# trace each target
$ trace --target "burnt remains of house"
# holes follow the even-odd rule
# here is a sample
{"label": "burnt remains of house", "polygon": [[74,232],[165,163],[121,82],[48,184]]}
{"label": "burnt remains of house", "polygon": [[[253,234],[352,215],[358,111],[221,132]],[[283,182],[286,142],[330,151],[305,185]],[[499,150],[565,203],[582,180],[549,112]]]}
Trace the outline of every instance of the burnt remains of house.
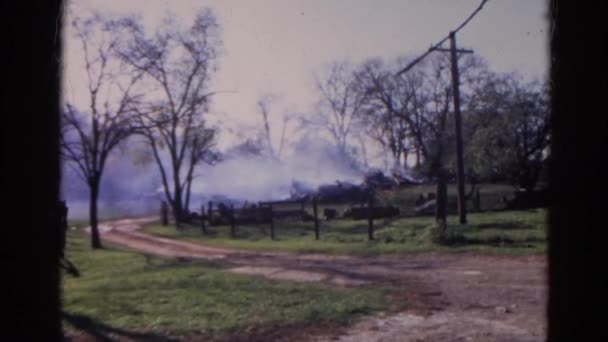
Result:
{"label": "burnt remains of house", "polygon": [[336,218],[338,213],[336,209],[329,208],[325,208],[323,212],[324,214],[325,219],[328,221]]}
{"label": "burnt remains of house", "polygon": [[381,189],[390,189],[396,186],[397,184],[394,179],[392,179],[386,176],[380,171],[378,171],[369,173],[365,176],[364,183],[368,188]]}
{"label": "burnt remains of house", "polygon": [[361,203],[365,201],[368,192],[365,185],[357,185],[350,183],[337,181],[336,184],[326,185],[320,186],[317,192],[317,196],[319,203]]}
{"label": "burnt remains of house", "polygon": [[[399,216],[400,212],[399,208],[392,206],[379,206],[372,208],[372,218],[376,219],[385,218],[390,218]],[[354,207],[345,211],[343,217],[347,218],[351,218],[355,220],[363,220],[369,218],[369,207]]]}

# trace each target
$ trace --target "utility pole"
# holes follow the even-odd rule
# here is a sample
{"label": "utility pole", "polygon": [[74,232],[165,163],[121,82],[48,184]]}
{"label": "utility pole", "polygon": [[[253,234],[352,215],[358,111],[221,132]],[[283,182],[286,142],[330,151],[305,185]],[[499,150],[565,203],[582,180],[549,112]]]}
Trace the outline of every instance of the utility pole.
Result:
{"label": "utility pole", "polygon": [[456,44],[455,32],[453,31],[449,33],[450,45],[450,49],[434,48],[432,50],[447,52],[450,52],[453,99],[455,122],[456,137],[457,157],[457,179],[458,201],[459,222],[462,224],[466,223],[465,179],[464,174],[463,150],[462,133],[462,124],[460,107],[459,74],[457,53],[473,53],[473,50],[463,49],[457,49]]}
{"label": "utility pole", "polygon": [[[457,166],[458,196],[458,204],[460,223],[462,224],[466,223],[466,205],[464,191],[464,170],[462,144],[461,119],[460,106],[459,81],[457,58],[457,53],[473,53],[473,51],[463,49],[457,50],[456,45],[455,34],[459,31],[471,21],[483,7],[488,0],[482,0],[480,4],[471,14],[467,19],[445,37],[437,43],[433,45],[423,54],[411,62],[403,69],[396,73],[397,77],[409,70],[421,61],[433,51],[439,51],[450,52],[451,56],[452,83],[454,99],[455,118],[457,145]],[[451,44],[450,49],[444,49],[440,48],[443,43],[449,39]]]}
{"label": "utility pole", "polygon": [[[464,191],[464,185],[465,181],[464,176],[463,151],[462,134],[462,127],[460,107],[459,76],[455,34],[452,30],[450,33],[450,43],[452,72],[452,83],[454,99],[455,122],[456,130],[457,158],[457,175],[458,197],[458,202],[459,220],[461,224],[466,224],[466,204]],[[472,53],[472,51],[469,52],[462,50],[461,53]]]}

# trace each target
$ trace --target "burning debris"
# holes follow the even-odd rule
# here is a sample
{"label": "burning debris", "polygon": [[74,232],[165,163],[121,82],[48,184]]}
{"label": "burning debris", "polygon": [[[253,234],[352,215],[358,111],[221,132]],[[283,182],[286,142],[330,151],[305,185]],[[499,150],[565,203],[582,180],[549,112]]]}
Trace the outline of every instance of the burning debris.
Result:
{"label": "burning debris", "polygon": [[336,181],[336,184],[326,185],[321,185],[315,195],[317,196],[319,202],[324,203],[360,203],[364,202],[368,195],[368,188],[364,185],[356,185],[352,183]]}
{"label": "burning debris", "polygon": [[[280,186],[280,191],[266,196],[269,200],[254,202],[218,194],[205,195],[193,194],[191,203],[200,203],[206,208],[204,213],[189,212],[184,215],[183,222],[193,223],[206,221],[213,225],[248,224],[267,224],[274,219],[281,220],[292,220],[311,221],[315,219],[310,213],[314,201],[325,206],[322,210],[323,217],[328,221],[341,218],[364,219],[369,219],[368,199],[378,190],[392,189],[408,184],[418,184],[422,182],[411,177],[396,172],[390,177],[378,170],[373,170],[364,175],[359,183],[337,180],[333,183],[319,185],[316,189],[309,183],[298,180],[292,180],[288,186]],[[399,208],[392,206],[373,206],[372,218],[388,218],[400,215]],[[327,205],[347,205],[351,207],[344,212],[335,208],[327,207]],[[430,205],[424,208],[428,211],[433,209]],[[241,198],[246,197],[245,192]],[[427,198],[422,200],[427,203]],[[417,203],[419,206],[424,203]]]}
{"label": "burning debris", "polygon": [[389,189],[393,188],[399,184],[393,179],[386,176],[380,171],[374,171],[368,173],[365,175],[364,184],[368,187],[376,189]]}
{"label": "burning debris", "polygon": [[[369,172],[360,184],[356,184],[351,182],[337,181],[333,184],[324,184],[319,186],[316,191],[304,182],[292,181],[289,189],[290,197],[279,200],[252,202],[237,200],[225,196],[217,195],[209,196],[216,201],[203,202],[206,206],[200,206],[204,213],[199,214],[194,212],[188,213],[185,221],[195,224],[200,224],[202,231],[206,235],[206,226],[227,225],[231,227],[231,236],[235,236],[235,226],[253,224],[270,226],[271,236],[274,240],[274,220],[289,220],[307,222],[315,222],[315,227],[318,227],[318,215],[322,214],[326,221],[338,219],[368,220],[393,218],[408,214],[408,210],[391,205],[374,204],[376,190],[392,189],[407,184],[415,184],[419,181],[405,179],[400,183],[380,172]],[[429,193],[428,197],[421,195],[416,202],[416,208],[411,208],[415,214],[430,214],[435,208],[434,193]],[[322,212],[317,211],[319,203],[323,205]],[[347,205],[347,209],[332,207],[336,205],[341,206]],[[450,210],[452,203],[447,203]]]}
{"label": "burning debris", "polygon": [[313,186],[300,181],[293,180],[289,189],[290,196],[289,199],[293,200],[297,200],[307,198],[315,194],[315,190]]}

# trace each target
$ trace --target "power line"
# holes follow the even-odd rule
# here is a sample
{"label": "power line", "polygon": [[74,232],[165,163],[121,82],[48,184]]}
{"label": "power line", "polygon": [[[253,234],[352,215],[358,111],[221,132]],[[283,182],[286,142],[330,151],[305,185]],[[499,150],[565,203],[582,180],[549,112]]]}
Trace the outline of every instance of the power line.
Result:
{"label": "power line", "polygon": [[461,29],[482,9],[484,5],[488,0],[482,0],[481,4],[478,7],[461,25],[454,30],[452,32],[455,34]]}
{"label": "power line", "polygon": [[449,39],[452,32],[454,35],[460,30],[467,24],[468,24],[473,17],[479,12],[480,12],[483,7],[488,0],[483,0],[480,4],[472,13],[469,17],[454,30],[440,41],[431,47],[423,54],[410,63],[403,69],[396,74],[398,76],[406,72],[422,60],[429,54],[440,47],[443,43]]}

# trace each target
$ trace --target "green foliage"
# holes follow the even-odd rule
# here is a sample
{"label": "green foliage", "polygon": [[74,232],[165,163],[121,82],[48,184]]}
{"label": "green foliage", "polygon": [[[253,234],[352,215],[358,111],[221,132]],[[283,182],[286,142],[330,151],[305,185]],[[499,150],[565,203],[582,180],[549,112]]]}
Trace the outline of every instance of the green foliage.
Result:
{"label": "green foliage", "polygon": [[519,76],[510,74],[500,75],[489,75],[479,88],[475,100],[463,117],[466,135],[465,154],[466,163],[471,169],[472,173],[480,177],[482,181],[505,181],[523,188],[533,189],[541,175],[548,150],[551,123],[550,118],[548,90],[546,84],[539,82],[524,83]]}

